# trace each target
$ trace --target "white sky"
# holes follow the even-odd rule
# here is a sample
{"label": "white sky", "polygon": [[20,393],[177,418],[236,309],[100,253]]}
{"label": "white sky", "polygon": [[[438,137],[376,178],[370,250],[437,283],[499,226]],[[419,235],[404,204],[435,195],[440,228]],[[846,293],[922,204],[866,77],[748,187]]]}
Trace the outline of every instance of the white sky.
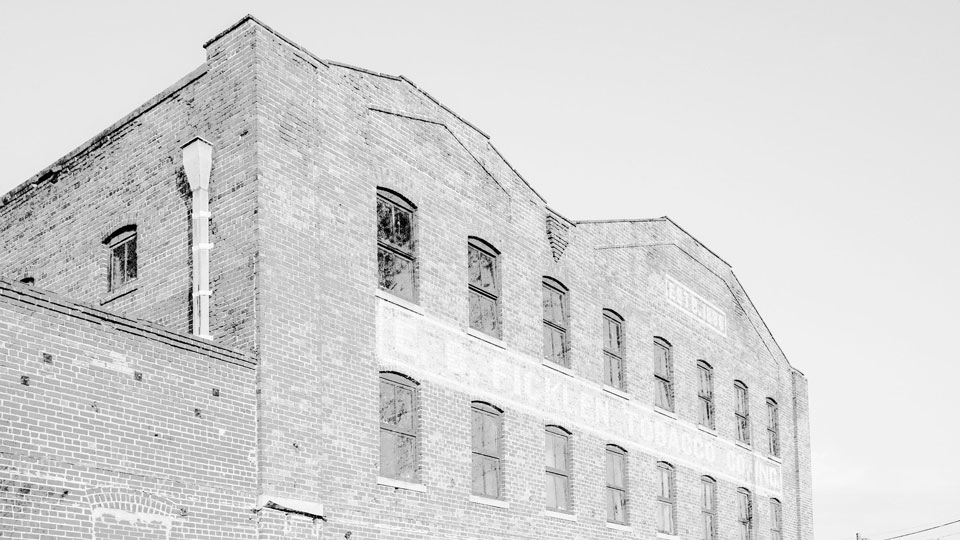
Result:
{"label": "white sky", "polygon": [[[7,191],[100,131],[205,61],[202,44],[249,12],[319,56],[407,77],[482,129],[555,209],[572,219],[669,216],[730,262],[793,364],[808,375],[811,391],[817,540],[852,540],[858,531],[874,540],[960,518],[957,403],[952,392],[959,374],[956,332],[960,318],[957,242],[960,163],[960,0],[765,0],[637,1],[625,2],[319,2],[4,2],[0,7],[0,50],[5,50],[0,93],[3,115],[1,192]],[[956,525],[908,538],[922,540],[960,532]]]}

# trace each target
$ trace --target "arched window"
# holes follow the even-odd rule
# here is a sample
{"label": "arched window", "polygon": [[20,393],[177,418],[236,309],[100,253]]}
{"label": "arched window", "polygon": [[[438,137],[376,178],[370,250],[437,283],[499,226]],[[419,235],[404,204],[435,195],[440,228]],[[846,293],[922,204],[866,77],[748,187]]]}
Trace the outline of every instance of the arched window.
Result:
{"label": "arched window", "polygon": [[546,426],[545,447],[545,473],[546,503],[547,509],[566,512],[570,512],[572,507],[571,502],[570,479],[570,432],[560,426]]}
{"label": "arched window", "polygon": [[656,389],[655,402],[656,406],[668,411],[674,411],[673,362],[671,345],[664,339],[659,337],[655,337],[654,342],[654,369]]}
{"label": "arched window", "polygon": [[628,523],[626,503],[626,451],[618,446],[610,444],[606,446],[606,467],[607,521],[613,523],[624,524]]}
{"label": "arched window", "polygon": [[502,474],[502,445],[501,441],[503,414],[501,410],[487,403],[476,401],[471,404],[472,429],[472,494],[494,498],[501,498]]}
{"label": "arched window", "polygon": [[115,231],[105,238],[103,242],[109,249],[108,278],[108,292],[116,291],[124,285],[136,279],[138,274],[137,241],[137,230],[136,225],[128,225]]}
{"label": "arched window", "polygon": [[738,380],[734,382],[735,390],[735,417],[737,428],[737,440],[746,444],[750,444],[749,400],[748,387],[741,381]]}
{"label": "arched window", "polygon": [[768,437],[768,453],[773,456],[780,456],[780,442],[778,405],[776,401],[771,398],[766,398],[768,417],[767,427]]}
{"label": "arched window", "polygon": [[753,524],[753,518],[752,497],[750,491],[745,488],[739,488],[737,492],[737,512],[738,518],[739,540],[751,540]]}
{"label": "arched window", "polygon": [[782,509],[780,501],[775,498],[770,499],[771,519],[771,534],[770,536],[771,540],[782,540]]}
{"label": "arched window", "polygon": [[603,309],[603,325],[604,379],[605,384],[619,390],[624,390],[624,371],[625,343],[623,331],[623,319],[612,310]]}
{"label": "arched window", "polygon": [[383,371],[380,375],[380,476],[408,482],[416,482],[418,478],[418,407],[417,382],[397,373]]}
{"label": "arched window", "polygon": [[565,367],[569,367],[569,343],[568,328],[569,322],[568,289],[558,281],[544,276],[542,285],[543,295],[543,343],[544,359],[556,363]]}
{"label": "arched window", "polygon": [[480,239],[471,237],[468,242],[468,283],[469,305],[469,321],[470,327],[497,338],[501,337],[500,308],[499,300],[501,293],[499,259],[499,253],[494,247]]}
{"label": "arched window", "polygon": [[675,507],[676,503],[675,492],[675,472],[673,466],[666,462],[657,462],[657,469],[658,473],[657,482],[657,531],[666,534],[675,534]]}
{"label": "arched window", "polygon": [[377,188],[378,258],[379,288],[411,302],[417,302],[416,265],[416,230],[415,215],[416,207],[408,200],[396,193],[383,188]]}
{"label": "arched window", "polygon": [[717,536],[717,510],[716,487],[716,482],[711,476],[701,476],[701,502],[702,516],[703,540],[716,540]]}
{"label": "arched window", "polygon": [[699,405],[698,424],[711,429],[715,429],[714,402],[713,369],[707,362],[701,360],[697,362],[698,374],[698,393]]}

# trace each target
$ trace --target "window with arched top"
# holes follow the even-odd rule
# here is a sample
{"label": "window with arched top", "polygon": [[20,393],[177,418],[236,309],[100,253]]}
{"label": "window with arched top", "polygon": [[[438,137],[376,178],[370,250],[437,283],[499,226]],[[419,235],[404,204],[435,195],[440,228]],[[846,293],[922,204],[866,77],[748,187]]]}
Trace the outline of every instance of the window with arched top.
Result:
{"label": "window with arched top", "polygon": [[606,456],[606,493],[607,521],[612,523],[623,524],[628,523],[626,501],[627,467],[626,452],[623,448],[611,444],[606,446],[605,452]]}
{"label": "window with arched top", "polygon": [[418,436],[418,406],[417,383],[408,377],[392,372],[381,372],[380,377],[380,476],[415,483],[418,479],[418,455],[419,451]]}
{"label": "window with arched top", "polygon": [[118,229],[106,237],[103,241],[109,251],[108,274],[108,292],[112,292],[137,279],[138,273],[137,240],[137,230],[136,225],[128,225]]}
{"label": "window with arched top", "polygon": [[547,509],[565,512],[570,512],[572,507],[570,484],[570,432],[561,427],[552,425],[545,428],[545,473],[546,505]]}
{"label": "window with arched top", "polygon": [[608,309],[603,309],[603,342],[604,364],[604,384],[619,390],[625,390],[624,364],[625,360],[624,319],[615,312]]}
{"label": "window with arched top", "polygon": [[701,515],[703,535],[702,536],[703,540],[716,540],[717,536],[717,513],[716,480],[709,476],[701,476]]}
{"label": "window with arched top", "polygon": [[502,435],[503,411],[485,402],[476,401],[471,404],[472,462],[472,494],[492,498],[502,498]]}
{"label": "window with arched top", "polygon": [[768,415],[767,422],[768,446],[767,450],[770,455],[780,457],[780,442],[779,413],[777,402],[771,398],[767,398],[766,402]]}
{"label": "window with arched top", "polygon": [[698,424],[711,429],[715,429],[714,398],[713,367],[705,361],[700,360],[697,362],[698,380],[698,399],[699,403],[698,416]]}
{"label": "window with arched top", "polygon": [[417,302],[416,257],[416,208],[409,200],[395,192],[382,188],[377,188],[377,223],[379,288],[411,302]]}
{"label": "window with arched top", "polygon": [[669,411],[674,411],[674,388],[672,346],[664,339],[659,337],[655,337],[654,342],[654,361],[655,391],[655,405],[660,408]]}
{"label": "window with arched top", "polygon": [[746,384],[738,380],[734,382],[735,398],[735,415],[737,434],[737,440],[744,443],[749,444],[751,439],[750,435],[749,402],[749,396]]}
{"label": "window with arched top", "polygon": [[500,303],[501,289],[499,259],[499,251],[488,243],[478,238],[470,237],[468,241],[468,284],[469,306],[469,324],[471,328],[497,338],[501,338],[501,316]]}
{"label": "window with arched top", "polygon": [[737,493],[738,536],[738,540],[751,540],[753,525],[753,516],[752,497],[750,491],[745,488],[738,488]]}
{"label": "window with arched top", "polygon": [[675,486],[675,471],[673,466],[666,462],[657,462],[657,512],[656,517],[657,531],[661,533],[670,534],[675,534],[676,527],[675,522],[675,509],[676,505]]}
{"label": "window with arched top", "polygon": [[782,507],[780,501],[775,498],[770,498],[771,522],[771,531],[770,540],[782,540]]}
{"label": "window with arched top", "polygon": [[552,278],[544,277],[542,284],[543,312],[543,353],[545,359],[565,367],[569,367],[569,300],[567,288],[560,282]]}

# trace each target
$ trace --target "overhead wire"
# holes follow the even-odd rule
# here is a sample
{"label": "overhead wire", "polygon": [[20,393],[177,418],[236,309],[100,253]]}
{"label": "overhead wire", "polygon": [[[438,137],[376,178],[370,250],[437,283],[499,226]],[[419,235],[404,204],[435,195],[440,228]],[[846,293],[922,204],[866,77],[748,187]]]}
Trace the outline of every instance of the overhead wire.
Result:
{"label": "overhead wire", "polygon": [[882,540],[893,540],[912,535],[940,528],[957,523],[960,523],[960,519],[952,521],[938,525],[915,531],[891,537]]}

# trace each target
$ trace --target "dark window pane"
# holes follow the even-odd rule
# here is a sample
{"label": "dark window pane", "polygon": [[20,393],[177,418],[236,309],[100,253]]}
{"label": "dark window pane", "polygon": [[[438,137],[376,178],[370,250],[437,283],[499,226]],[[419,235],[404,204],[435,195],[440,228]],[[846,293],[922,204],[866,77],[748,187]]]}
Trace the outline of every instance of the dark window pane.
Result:
{"label": "dark window pane", "polygon": [[378,199],[377,204],[378,230],[378,240],[389,242],[393,242],[392,226],[393,222],[392,215],[392,209],[390,204]]}
{"label": "dark window pane", "polygon": [[125,243],[126,249],[126,277],[125,281],[131,280],[137,278],[137,259],[136,240],[136,236],[135,236]]}
{"label": "dark window pane", "polygon": [[380,418],[382,423],[392,425],[396,425],[395,402],[395,393],[393,384],[381,380],[380,387]]}
{"label": "dark window pane", "polygon": [[656,381],[657,384],[656,405],[667,410],[672,410],[672,403],[669,385],[667,381],[658,378]]}
{"label": "dark window pane", "polygon": [[625,508],[625,502],[624,493],[621,491],[613,489],[607,489],[607,517],[608,521],[620,523],[626,523]]}
{"label": "dark window pane", "polygon": [[416,438],[409,436],[401,435],[398,438],[397,458],[397,474],[396,478],[407,481],[414,481],[415,477],[416,463]]}
{"label": "dark window pane", "polygon": [[380,434],[380,475],[385,477],[394,478],[398,478],[398,460],[397,456],[398,434],[387,430],[381,429]]}
{"label": "dark window pane", "polygon": [[413,301],[413,264],[411,260],[402,257],[384,248],[379,248],[378,255],[379,285],[381,289],[386,290],[402,298]]}
{"label": "dark window pane", "polygon": [[411,216],[409,212],[397,208],[393,208],[395,226],[393,243],[400,247],[409,251],[412,250],[412,233]]}

